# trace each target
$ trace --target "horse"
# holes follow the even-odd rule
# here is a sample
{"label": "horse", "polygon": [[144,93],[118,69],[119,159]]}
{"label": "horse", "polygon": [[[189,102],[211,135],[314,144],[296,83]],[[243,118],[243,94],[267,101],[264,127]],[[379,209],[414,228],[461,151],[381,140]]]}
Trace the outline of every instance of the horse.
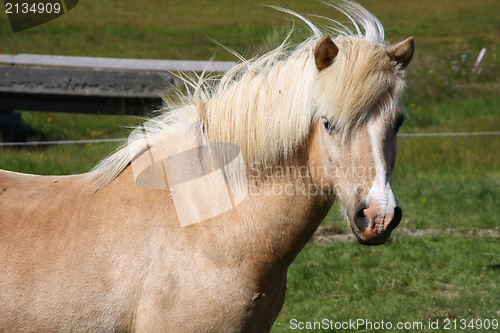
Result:
{"label": "horse", "polygon": [[353,23],[349,27],[333,22],[329,28],[319,28],[308,19],[287,9],[281,9],[306,23],[313,34],[298,45],[292,46],[288,38],[277,48],[259,57],[244,61],[216,80],[206,74],[187,82],[188,92],[181,92],[182,100],[168,104],[163,112],[132,132],[127,142],[88,173],[68,176],[40,176],[0,170],[0,332],[82,331],[96,332],[265,332],[270,330],[284,302],[288,267],[306,244],[335,202],[341,207],[358,241],[366,245],[382,245],[401,221],[402,213],[392,190],[392,175],[395,164],[397,132],[406,115],[400,99],[404,87],[404,73],[414,53],[413,37],[393,45],[384,42],[384,28],[376,17],[356,3],[343,1],[339,4],[328,4],[344,13]]}

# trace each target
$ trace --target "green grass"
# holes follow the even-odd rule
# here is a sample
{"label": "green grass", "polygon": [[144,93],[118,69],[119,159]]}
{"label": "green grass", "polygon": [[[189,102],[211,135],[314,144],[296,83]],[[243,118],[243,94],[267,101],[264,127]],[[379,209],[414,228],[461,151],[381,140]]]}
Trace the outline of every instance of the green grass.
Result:
{"label": "green grass", "polygon": [[[419,237],[407,236],[395,230],[389,242],[382,247],[365,247],[349,242],[310,242],[290,268],[287,300],[272,332],[291,332],[290,320],[315,321],[325,318],[336,321],[363,319],[374,321],[416,321],[428,324],[429,320],[460,319],[500,319],[500,271],[494,267],[500,264],[500,243],[499,238],[471,236],[469,230],[498,229],[500,212],[500,136],[465,136],[461,137],[399,137],[398,142],[398,159],[394,176],[394,190],[404,211],[400,228],[436,230],[436,234]],[[42,26],[17,34],[11,34],[4,14],[0,14],[1,53],[29,53],[170,59],[198,59],[235,60],[233,56],[212,42],[210,37],[248,57],[269,48],[270,41],[284,35],[291,24],[284,16],[259,5],[270,1],[143,1],[124,0],[97,2],[83,1],[68,14]],[[500,131],[500,3],[496,0],[426,0],[412,1],[365,0],[359,2],[376,14],[385,26],[387,39],[394,43],[411,35],[416,39],[416,54],[407,74],[407,93],[402,97],[409,116],[400,133],[465,132]],[[123,127],[140,123],[142,119],[122,116],[82,115],[23,111],[23,126],[18,129],[18,134],[29,140],[89,139],[126,137],[127,131]],[[0,149],[0,168],[39,174],[68,174],[85,172],[117,146],[113,143]],[[315,1],[282,0],[278,2],[298,12],[331,16],[336,19],[346,20]],[[334,207],[324,222],[348,234],[351,230]],[[487,49],[479,74],[474,68],[475,59],[483,46]],[[479,332],[484,330],[466,329],[461,332]],[[359,332],[370,332],[360,327]],[[459,230],[456,234],[447,229]]]}
{"label": "green grass", "polygon": [[[16,136],[27,141],[47,141],[115,138],[126,138],[131,127],[144,121],[141,117],[106,115],[91,115],[45,112],[30,112],[22,111],[23,124],[16,130]],[[88,143],[86,144],[21,147],[6,147],[0,148],[0,169],[11,170],[21,172],[39,174],[69,174],[82,173],[88,171],[99,161],[115,149],[120,144],[114,143]]]}
{"label": "green grass", "polygon": [[[0,12],[0,34],[2,53],[28,53],[149,58],[190,59],[208,59],[217,51],[219,59],[235,59],[207,38],[211,37],[243,54],[253,54],[272,27],[281,26],[290,26],[291,22],[282,14],[261,6],[266,4],[286,6],[300,13],[328,16],[345,22],[347,20],[332,9],[328,9],[319,1],[284,0],[278,1],[207,1],[113,0],[97,3],[82,0],[72,11],[54,21],[20,33],[12,34],[5,13]],[[377,15],[386,28],[388,41],[395,42],[411,35],[417,37],[418,53],[422,55],[431,52],[447,54],[446,49],[461,46],[460,41],[469,38],[486,41],[498,38],[500,20],[497,14],[500,8],[500,4],[494,0],[478,0],[473,2],[465,0],[438,0],[401,1],[396,4],[390,1],[360,0],[361,4]]]}
{"label": "green grass", "polygon": [[[273,332],[291,332],[291,319],[302,321],[321,321],[326,318],[335,322],[363,319],[373,322],[420,322],[425,325],[436,320],[442,322],[446,318],[454,319],[499,318],[500,302],[500,273],[491,266],[500,263],[498,239],[457,235],[453,236],[395,237],[382,247],[362,247],[356,244],[335,242],[323,244],[311,243],[299,255],[289,271],[288,296],[286,305],[273,328]],[[365,332],[365,327],[360,327],[356,330],[341,330],[348,332]],[[309,332],[327,332],[331,330],[316,329]],[[446,332],[441,325],[439,332]],[[413,332],[425,330],[407,330]]]}

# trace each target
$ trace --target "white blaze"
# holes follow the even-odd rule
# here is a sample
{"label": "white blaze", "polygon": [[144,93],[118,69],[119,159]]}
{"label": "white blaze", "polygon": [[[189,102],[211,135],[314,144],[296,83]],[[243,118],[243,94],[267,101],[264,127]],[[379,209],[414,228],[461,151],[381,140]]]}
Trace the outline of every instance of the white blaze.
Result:
{"label": "white blaze", "polygon": [[386,227],[384,224],[385,219],[388,214],[392,215],[396,206],[396,200],[387,177],[386,163],[383,158],[382,147],[379,147],[383,133],[380,127],[376,125],[373,121],[368,127],[372,152],[373,161],[376,173],[375,179],[366,199],[366,206],[371,208],[376,207],[377,211],[376,218],[371,219],[371,227],[376,222],[382,222],[381,227]]}

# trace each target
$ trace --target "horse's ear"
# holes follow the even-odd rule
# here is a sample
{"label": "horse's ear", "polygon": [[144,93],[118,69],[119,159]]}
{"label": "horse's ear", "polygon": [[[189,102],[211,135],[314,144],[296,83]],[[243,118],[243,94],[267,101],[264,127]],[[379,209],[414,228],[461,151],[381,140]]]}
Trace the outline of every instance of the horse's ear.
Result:
{"label": "horse's ear", "polygon": [[403,69],[407,67],[411,60],[413,56],[414,52],[414,37],[410,37],[405,40],[393,46],[387,50],[387,55],[392,59],[401,64]]}
{"label": "horse's ear", "polygon": [[325,35],[318,43],[315,48],[314,54],[315,60],[316,65],[319,71],[320,71],[330,66],[337,55],[339,51],[338,47],[334,43],[329,35]]}

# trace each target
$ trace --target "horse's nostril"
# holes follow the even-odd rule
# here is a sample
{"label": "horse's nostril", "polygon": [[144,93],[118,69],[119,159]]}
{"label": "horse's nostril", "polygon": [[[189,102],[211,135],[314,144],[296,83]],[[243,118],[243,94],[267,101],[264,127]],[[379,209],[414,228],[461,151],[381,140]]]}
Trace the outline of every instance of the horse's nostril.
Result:
{"label": "horse's nostril", "polygon": [[363,218],[365,218],[366,217],[364,212],[365,208],[360,209],[357,213],[356,216],[356,217]]}
{"label": "horse's nostril", "polygon": [[394,214],[393,218],[389,224],[386,229],[389,231],[391,231],[395,229],[399,224],[402,218],[402,209],[398,206],[396,206],[394,210]]}
{"label": "horse's nostril", "polygon": [[369,222],[364,212],[365,208],[361,208],[356,214],[354,218],[354,222],[360,232],[363,233],[367,227]]}

